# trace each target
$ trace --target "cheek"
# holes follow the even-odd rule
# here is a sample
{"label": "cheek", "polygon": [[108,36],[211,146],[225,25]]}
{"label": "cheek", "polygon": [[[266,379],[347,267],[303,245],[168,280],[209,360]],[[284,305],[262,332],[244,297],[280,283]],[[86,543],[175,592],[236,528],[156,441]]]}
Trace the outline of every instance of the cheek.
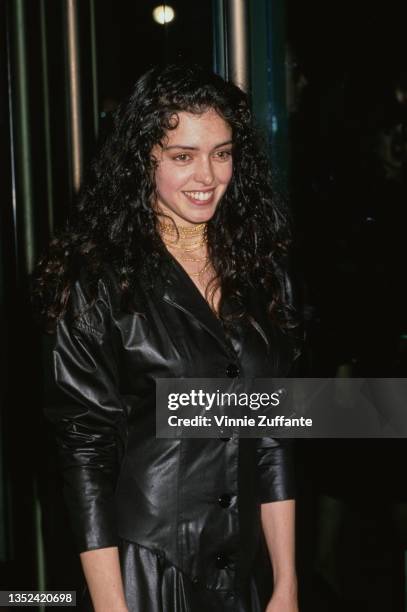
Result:
{"label": "cheek", "polygon": [[159,169],[156,173],[155,180],[156,184],[156,188],[158,192],[163,194],[172,191],[174,182],[174,177],[164,169]]}
{"label": "cheek", "polygon": [[163,193],[168,193],[177,190],[182,187],[185,182],[187,173],[181,169],[172,167],[170,168],[163,166],[157,169],[155,177],[156,188],[158,192]]}
{"label": "cheek", "polygon": [[223,184],[228,185],[232,178],[233,172],[233,165],[234,164],[230,163],[221,168],[221,170],[218,176],[219,179]]}

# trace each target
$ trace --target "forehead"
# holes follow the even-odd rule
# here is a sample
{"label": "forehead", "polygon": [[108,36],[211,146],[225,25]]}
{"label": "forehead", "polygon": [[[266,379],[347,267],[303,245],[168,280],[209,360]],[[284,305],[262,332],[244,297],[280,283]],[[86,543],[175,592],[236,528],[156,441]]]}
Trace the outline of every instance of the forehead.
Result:
{"label": "forehead", "polygon": [[232,130],[228,123],[212,108],[200,114],[190,113],[184,111],[177,113],[178,121],[178,125],[173,129],[166,132],[165,146],[170,146],[176,144],[190,146],[215,145],[230,140],[232,136]]}

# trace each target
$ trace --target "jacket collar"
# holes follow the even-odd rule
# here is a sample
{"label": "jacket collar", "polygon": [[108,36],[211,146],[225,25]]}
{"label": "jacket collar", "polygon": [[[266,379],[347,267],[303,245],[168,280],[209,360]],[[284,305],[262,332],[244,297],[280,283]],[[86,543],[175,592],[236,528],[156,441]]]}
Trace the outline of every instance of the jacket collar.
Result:
{"label": "jacket collar", "polygon": [[191,317],[195,319],[201,327],[205,328],[227,352],[230,356],[231,351],[231,347],[227,340],[226,335],[220,320],[212,310],[209,305],[187,273],[171,254],[169,254],[166,270],[166,277],[162,285],[161,292],[161,296],[164,301],[172,306],[181,310]]}

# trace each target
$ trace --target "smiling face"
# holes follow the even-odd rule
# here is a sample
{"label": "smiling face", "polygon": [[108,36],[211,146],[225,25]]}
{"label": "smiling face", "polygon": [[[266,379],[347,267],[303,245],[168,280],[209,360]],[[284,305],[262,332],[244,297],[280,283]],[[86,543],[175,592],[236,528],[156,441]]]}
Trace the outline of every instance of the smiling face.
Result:
{"label": "smiling face", "polygon": [[230,126],[212,109],[199,115],[185,112],[178,112],[178,124],[176,128],[168,131],[167,136],[161,146],[156,145],[151,152],[158,164],[155,173],[155,181],[157,198],[156,203],[158,210],[172,217],[177,225],[190,226],[210,220],[227,188],[232,176],[232,131]]}

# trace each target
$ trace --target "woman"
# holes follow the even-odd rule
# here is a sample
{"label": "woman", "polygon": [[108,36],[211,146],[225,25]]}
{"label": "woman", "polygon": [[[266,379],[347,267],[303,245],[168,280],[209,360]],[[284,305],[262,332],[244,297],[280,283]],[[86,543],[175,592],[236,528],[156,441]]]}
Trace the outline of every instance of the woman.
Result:
{"label": "woman", "polygon": [[[51,329],[55,328],[54,371],[62,402],[48,409],[48,416],[56,425],[68,509],[95,611],[242,611],[293,612],[297,611],[294,560],[294,500],[287,445],[276,440],[198,439],[171,440],[155,438],[155,379],[168,377],[201,378],[287,375],[294,359],[293,325],[283,265],[288,240],[285,216],[272,197],[267,164],[256,143],[246,97],[237,87],[197,67],[171,66],[151,70],[138,81],[130,98],[117,112],[113,132],[94,164],[92,175],[63,235],[53,241],[49,255],[38,265],[36,293]],[[261,564],[262,542],[266,541],[273,567],[274,588],[271,600],[272,571],[262,579],[256,569]]]}

